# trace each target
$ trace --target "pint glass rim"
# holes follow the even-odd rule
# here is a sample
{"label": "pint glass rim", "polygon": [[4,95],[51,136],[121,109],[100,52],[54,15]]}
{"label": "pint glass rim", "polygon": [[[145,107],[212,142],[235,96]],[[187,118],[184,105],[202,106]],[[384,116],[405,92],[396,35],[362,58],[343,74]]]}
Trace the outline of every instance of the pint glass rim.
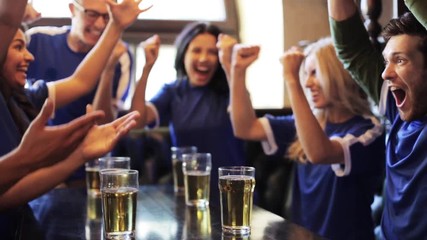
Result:
{"label": "pint glass rim", "polygon": [[98,161],[115,160],[116,161],[130,161],[130,157],[126,156],[111,156],[109,157],[102,157],[98,158]]}
{"label": "pint glass rim", "polygon": [[[247,166],[223,166],[218,168],[218,172],[219,176],[234,175],[243,175],[254,176],[255,172],[255,167]],[[223,173],[228,172],[225,174]]]}
{"label": "pint glass rim", "polygon": [[177,147],[179,146],[173,146],[169,149],[171,149],[171,152],[178,152],[178,151],[182,154],[187,151],[192,152],[197,152],[198,150],[196,146],[189,145],[187,146],[183,146]]}

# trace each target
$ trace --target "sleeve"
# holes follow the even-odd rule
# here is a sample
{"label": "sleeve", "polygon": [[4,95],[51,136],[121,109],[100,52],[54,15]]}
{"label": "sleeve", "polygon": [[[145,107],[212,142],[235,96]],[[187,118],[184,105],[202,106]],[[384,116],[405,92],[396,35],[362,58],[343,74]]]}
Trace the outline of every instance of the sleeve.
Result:
{"label": "sleeve", "polygon": [[332,169],[338,177],[346,176],[350,174],[364,174],[368,172],[374,172],[373,169],[377,170],[384,165],[385,153],[385,148],[384,129],[379,120],[374,117],[370,117],[358,126],[352,126],[350,131],[344,137],[332,136],[329,139],[338,141],[341,145],[344,153],[344,164],[331,164]]}
{"label": "sleeve", "polygon": [[263,126],[267,136],[267,140],[261,142],[261,144],[265,154],[270,155],[280,156],[284,156],[290,144],[295,140],[296,132],[294,120],[293,116],[286,116],[274,117],[270,115],[266,115],[266,116],[260,119],[262,126]]}
{"label": "sleeve", "polygon": [[350,18],[343,21],[336,21],[329,17],[331,35],[333,39],[338,58],[340,59],[344,66],[367,94],[378,104],[381,86],[383,81],[381,77],[381,74],[384,68],[384,62],[381,53],[370,43],[368,35],[359,14],[356,14]]}
{"label": "sleeve", "polygon": [[49,95],[50,88],[49,90],[46,82],[42,80],[38,80],[28,88],[26,90],[26,94],[29,99],[29,100],[35,107],[38,111],[40,111],[45,101]]}
{"label": "sleeve", "polygon": [[427,28],[427,1],[423,0],[405,0],[405,4],[408,8],[414,15],[421,24],[426,28]]}
{"label": "sleeve", "polygon": [[[149,107],[153,109],[156,116],[156,124],[169,122],[171,118],[171,105],[173,98],[173,92],[174,88],[175,87],[170,84],[165,84],[155,96],[149,101],[148,106]],[[151,122],[149,127],[153,127]]]}

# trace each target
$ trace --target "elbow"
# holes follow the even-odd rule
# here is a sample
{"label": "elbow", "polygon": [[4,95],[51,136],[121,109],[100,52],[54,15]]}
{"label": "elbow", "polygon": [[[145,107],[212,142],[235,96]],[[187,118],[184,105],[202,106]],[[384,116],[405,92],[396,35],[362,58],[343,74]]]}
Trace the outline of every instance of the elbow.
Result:
{"label": "elbow", "polygon": [[313,164],[325,164],[330,162],[330,158],[328,156],[325,151],[319,151],[321,152],[311,153],[306,153],[306,156],[309,162]]}
{"label": "elbow", "polygon": [[234,128],[233,131],[234,136],[237,138],[245,140],[247,139],[247,137],[244,131],[242,131],[238,129]]}

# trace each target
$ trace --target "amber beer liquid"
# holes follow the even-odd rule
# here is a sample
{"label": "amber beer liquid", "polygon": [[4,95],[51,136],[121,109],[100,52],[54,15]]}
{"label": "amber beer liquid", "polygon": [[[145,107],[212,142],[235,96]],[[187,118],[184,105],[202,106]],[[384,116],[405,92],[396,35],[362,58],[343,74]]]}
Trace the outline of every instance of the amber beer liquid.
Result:
{"label": "amber beer liquid", "polygon": [[135,231],[136,212],[137,200],[137,195],[138,189],[134,188],[121,188],[117,189],[106,189],[102,191],[102,202],[104,221],[104,228],[108,235],[113,236],[117,233],[118,234],[128,234],[133,236]]}
{"label": "amber beer liquid", "polygon": [[222,222],[223,230],[234,234],[239,233],[249,233],[250,231],[251,216],[253,203],[253,193],[255,186],[255,178],[251,176],[236,175],[219,176],[219,185],[221,200]]}
{"label": "amber beer liquid", "polygon": [[184,182],[186,185],[185,192],[186,202],[194,206],[207,206],[209,203],[210,183],[209,185],[210,179],[210,172],[202,171],[187,171],[184,177]]}
{"label": "amber beer liquid", "polygon": [[86,167],[86,183],[88,191],[88,193],[94,196],[100,196],[100,182],[99,167]]}
{"label": "amber beer liquid", "polygon": [[88,194],[87,199],[87,218],[90,220],[101,220],[102,215],[101,198]]}

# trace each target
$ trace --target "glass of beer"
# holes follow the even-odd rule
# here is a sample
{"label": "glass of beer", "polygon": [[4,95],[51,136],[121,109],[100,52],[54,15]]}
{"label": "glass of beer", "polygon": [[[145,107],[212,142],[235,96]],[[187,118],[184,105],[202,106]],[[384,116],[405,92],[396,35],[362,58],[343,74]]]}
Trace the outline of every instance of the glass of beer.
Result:
{"label": "glass of beer", "polygon": [[184,180],[182,166],[183,161],[182,159],[182,155],[185,154],[196,153],[197,151],[197,147],[193,146],[186,146],[182,147],[171,147],[172,172],[173,176],[174,192],[178,195],[182,195],[184,192]]}
{"label": "glass of beer", "polygon": [[97,197],[101,196],[100,195],[100,186],[99,167],[99,163],[98,159],[94,159],[85,163],[86,184],[88,196]]}
{"label": "glass of beer", "polygon": [[237,235],[249,235],[251,229],[250,225],[251,221],[251,216],[253,204],[253,194],[255,186],[255,168],[244,166],[232,166],[228,167],[221,167],[218,169],[219,177],[220,205],[221,203],[221,220],[223,233]]}
{"label": "glass of beer", "polygon": [[122,169],[104,169],[100,171],[102,209],[104,230],[106,239],[127,239],[135,237],[136,210],[137,204],[137,195],[139,186],[138,183],[138,170]]}
{"label": "glass of beer", "polygon": [[103,169],[113,168],[130,169],[130,157],[102,157],[104,158],[99,158],[85,163],[86,179],[86,184],[88,192],[88,195],[97,196],[99,197],[101,195],[100,190],[100,180],[99,171]]}
{"label": "glass of beer", "polygon": [[203,207],[207,207],[209,204],[210,182],[210,174],[212,166],[211,157],[211,153],[194,153],[190,154],[183,154],[183,161],[182,170],[184,175],[185,197],[186,204],[189,206]]}

